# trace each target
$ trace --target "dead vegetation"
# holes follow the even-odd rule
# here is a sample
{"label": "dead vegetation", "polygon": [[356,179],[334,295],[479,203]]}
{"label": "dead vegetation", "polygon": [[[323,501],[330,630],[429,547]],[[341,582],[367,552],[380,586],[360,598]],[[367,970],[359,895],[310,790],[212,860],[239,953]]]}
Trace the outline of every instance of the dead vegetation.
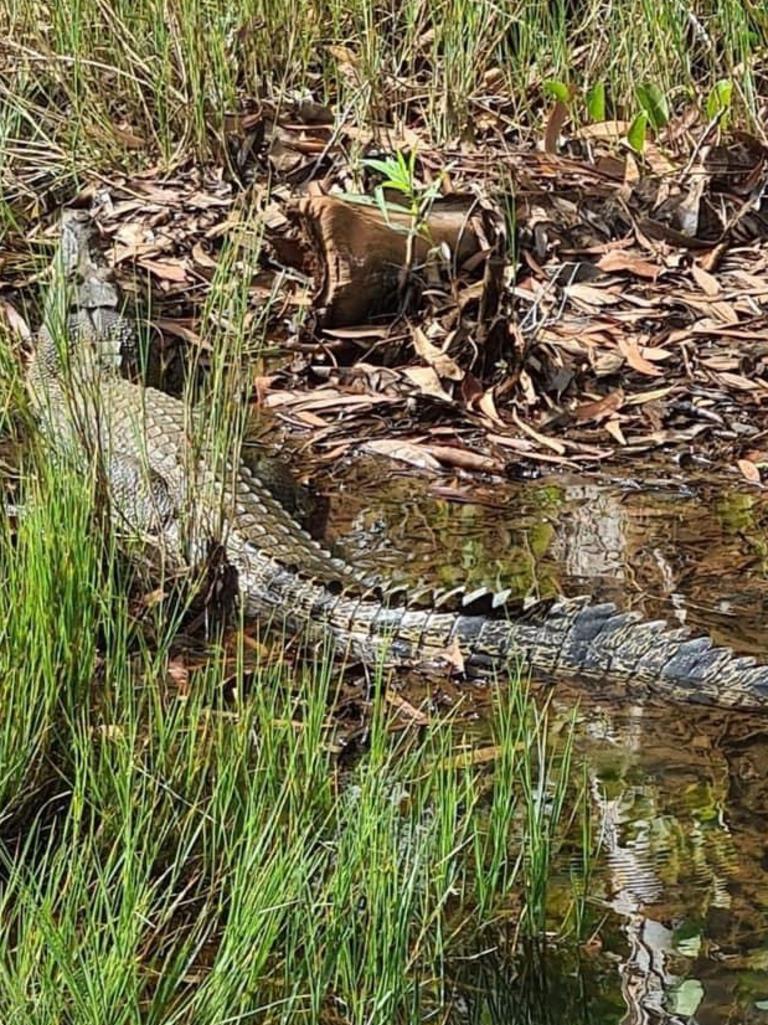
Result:
{"label": "dead vegetation", "polygon": [[[254,401],[334,455],[359,445],[419,466],[507,473],[524,464],[591,465],[664,449],[675,455],[694,450],[758,483],[768,458],[763,411],[768,393],[768,303],[765,190],[768,147],[745,131],[726,136],[699,122],[673,122],[638,154],[620,136],[629,126],[606,121],[573,131],[553,108],[541,148],[486,144],[433,150],[413,132],[389,146],[411,146],[410,194],[381,189],[383,162],[351,168],[349,133],[332,124],[332,112],[300,105],[243,119],[241,130],[253,184],[243,189],[219,168],[186,162],[87,185],[75,201],[94,204],[121,283],[146,309],[152,337],[166,367],[189,351],[203,354],[213,339],[204,313],[223,244],[260,249],[259,270],[247,283],[254,369],[249,391]],[[3,309],[10,327],[23,337],[30,329],[16,295],[37,280],[26,253],[55,229],[55,220],[5,239]],[[365,152],[387,153],[371,140]]]}
{"label": "dead vegetation", "polygon": [[75,11],[19,0],[0,12],[0,55],[9,73],[1,88],[0,308],[19,350],[35,326],[40,271],[50,256],[58,209],[65,203],[93,204],[122,284],[146,322],[154,372],[166,388],[180,388],[190,361],[202,366],[234,321],[221,294],[245,289],[247,308],[237,319],[250,363],[241,392],[330,459],[360,446],[423,467],[525,475],[548,466],[585,468],[622,461],[635,468],[646,453],[704,457],[726,474],[760,484],[768,458],[763,411],[766,398],[766,139],[766,13],[756,4],[706,0],[687,5],[601,2],[490,5],[416,0],[392,8],[371,3],[171,5],[160,13],[155,0],[83,0]]}

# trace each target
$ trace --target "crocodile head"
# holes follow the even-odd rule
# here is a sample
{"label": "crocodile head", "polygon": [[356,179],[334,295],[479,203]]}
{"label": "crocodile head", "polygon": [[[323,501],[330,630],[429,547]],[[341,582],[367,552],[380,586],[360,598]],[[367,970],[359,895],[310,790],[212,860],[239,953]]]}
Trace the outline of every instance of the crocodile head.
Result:
{"label": "crocodile head", "polygon": [[119,369],[123,359],[135,357],[136,337],[134,327],[120,312],[120,295],[109,268],[100,253],[93,221],[85,211],[65,210],[62,216],[62,243],[57,261],[54,265],[54,282],[49,294],[38,349],[38,359],[49,374],[58,375],[69,367],[84,364],[112,370]]}

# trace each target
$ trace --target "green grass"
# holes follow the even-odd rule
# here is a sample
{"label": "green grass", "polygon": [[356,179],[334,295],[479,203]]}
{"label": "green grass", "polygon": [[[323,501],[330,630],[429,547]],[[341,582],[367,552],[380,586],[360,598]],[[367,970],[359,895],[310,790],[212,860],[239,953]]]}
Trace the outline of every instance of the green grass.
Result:
{"label": "green grass", "polygon": [[578,801],[564,753],[518,682],[499,688],[491,717],[499,751],[493,771],[454,755],[460,727],[449,720],[406,729],[374,697],[365,752],[343,769],[334,742],[333,701],[337,675],[328,657],[292,671],[283,664],[247,666],[241,641],[225,655],[214,647],[183,695],[168,686],[171,637],[150,646],[128,612],[126,571],[94,525],[90,482],[76,472],[48,472],[43,460],[26,487],[26,512],[13,539],[6,527],[0,537],[0,616],[4,626],[0,672],[0,756],[3,815],[0,830],[0,1020],[11,1023],[217,1023],[240,1021],[415,1021],[449,999],[450,960],[504,923],[523,936],[566,925],[558,916],[545,921],[542,886],[569,825],[563,803]]}
{"label": "green grass", "polygon": [[[474,764],[459,716],[436,717],[428,727],[406,726],[387,706],[380,672],[369,696],[360,688],[367,735],[358,755],[342,759],[343,724],[335,715],[338,668],[327,651],[294,665],[251,654],[241,624],[226,648],[212,640],[183,690],[172,683],[187,642],[178,634],[184,610],[167,597],[137,615],[154,582],[124,554],[132,539],[116,539],[102,515],[98,473],[49,450],[24,412],[19,368],[8,337],[0,340],[0,407],[6,434],[19,426],[27,433],[19,472],[24,510],[15,529],[0,520],[0,1021],[44,1024],[224,1025],[231,1022],[410,1022],[450,1011],[456,960],[500,941],[513,953],[521,937],[569,936],[580,890],[556,868],[561,843],[577,846],[581,783],[571,771],[570,735],[560,741],[515,676],[497,689],[489,727],[497,751],[492,765]],[[246,428],[240,389],[247,363],[262,349],[262,323],[248,320],[247,291],[259,238],[234,239],[224,250],[204,315],[204,333],[212,345],[204,375],[190,373],[188,401],[199,400],[207,416],[190,418],[190,429],[224,475]]]}
{"label": "green grass", "polygon": [[3,218],[9,227],[18,208],[33,213],[63,191],[71,194],[96,168],[106,172],[156,161],[168,166],[192,153],[228,164],[236,114],[266,101],[278,107],[306,93],[332,105],[337,122],[366,127],[413,125],[436,144],[476,134],[486,113],[502,104],[504,130],[514,127],[524,137],[540,139],[543,133],[542,83],[551,78],[571,84],[582,97],[596,83],[606,87],[608,117],[632,118],[638,111],[637,89],[650,82],[661,89],[674,111],[702,98],[722,78],[734,82],[734,104],[742,123],[757,116],[768,37],[768,12],[757,0],[670,0],[507,0],[493,5],[480,0],[409,0],[396,4],[378,0],[171,0],[80,0],[51,4],[38,0],[6,0],[0,12],[4,75],[0,90],[0,179],[4,186]]}

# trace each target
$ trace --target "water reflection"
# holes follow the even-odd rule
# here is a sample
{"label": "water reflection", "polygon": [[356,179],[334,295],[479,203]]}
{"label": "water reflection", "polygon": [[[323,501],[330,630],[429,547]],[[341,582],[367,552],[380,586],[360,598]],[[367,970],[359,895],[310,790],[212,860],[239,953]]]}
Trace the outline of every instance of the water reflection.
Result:
{"label": "water reflection", "polygon": [[[592,894],[594,922],[602,948],[574,965],[533,959],[511,966],[499,952],[471,961],[454,1010],[457,1021],[537,1023],[575,1021],[637,1025],[649,1023],[768,1023],[768,722],[736,713],[652,702],[631,703],[623,693],[606,703],[594,693],[557,687],[553,707],[564,719],[579,702],[578,745],[587,762],[593,829],[602,841]],[[586,593],[702,629],[742,651],[766,652],[768,498],[761,493],[715,492],[704,482],[691,493],[662,489],[641,492],[580,482],[484,488],[475,503],[445,501],[409,476],[383,485],[358,463],[341,489],[333,482],[328,531],[355,560],[404,576],[444,585],[489,583],[531,596]]]}
{"label": "water reflection", "polygon": [[441,587],[493,585],[529,597],[584,593],[703,630],[747,653],[767,651],[766,614],[768,601],[768,495],[760,492],[716,491],[704,481],[696,488],[637,491],[622,486],[554,480],[541,484],[487,486],[462,495],[463,502],[436,497],[426,479],[393,475],[382,485],[380,468],[357,462],[328,487],[330,509],[326,536],[336,541],[353,560],[408,580],[427,580]]}
{"label": "water reflection", "polygon": [[767,1021],[768,977],[761,974],[768,961],[768,868],[765,826],[767,807],[768,734],[764,722],[715,711],[672,713],[669,707],[646,705],[627,708],[590,708],[582,713],[580,744],[588,760],[593,816],[603,835],[599,898],[611,912],[605,937],[621,938],[618,977],[625,1010],[622,1023],[694,1021],[701,1025],[728,1020]]}
{"label": "water reflection", "polygon": [[604,961],[581,960],[574,963],[533,946],[513,960],[506,957],[503,948],[496,949],[459,967],[456,977],[456,992],[449,1020],[457,1025],[548,1025],[617,1025],[622,1019],[621,997],[612,985],[613,967]]}
{"label": "water reflection", "polygon": [[[730,1022],[748,1025],[768,1022],[768,793],[768,723],[731,713],[695,709],[682,715],[669,705],[605,705],[558,689],[551,704],[555,717],[565,723],[579,700],[578,747],[586,761],[593,831],[602,838],[590,890],[590,917],[580,950],[556,954],[530,950],[521,958],[506,958],[503,940],[492,952],[473,957],[458,973],[454,1021],[543,1025],[587,1021],[596,1025],[713,1025]],[[565,890],[570,865],[560,865]]]}

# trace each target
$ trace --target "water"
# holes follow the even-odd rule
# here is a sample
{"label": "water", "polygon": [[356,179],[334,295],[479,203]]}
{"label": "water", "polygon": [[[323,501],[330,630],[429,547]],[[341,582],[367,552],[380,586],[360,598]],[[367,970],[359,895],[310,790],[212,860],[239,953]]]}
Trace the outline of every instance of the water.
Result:
{"label": "water", "polygon": [[413,580],[422,579],[443,586],[486,584],[511,588],[517,596],[539,598],[558,594],[591,594],[595,600],[607,600],[704,631],[746,653],[768,653],[768,493],[713,486],[706,481],[662,481],[639,488],[620,481],[613,484],[555,479],[541,483],[487,485],[475,490],[442,487],[456,502],[430,491],[430,482],[407,475],[393,475],[383,484],[369,464],[359,463],[328,487],[330,506],[324,533],[337,541],[351,560]]}
{"label": "water", "polygon": [[[521,975],[520,966],[494,956],[484,970],[485,986],[476,988],[474,1001],[482,1010],[469,1015],[476,1021],[517,1021],[540,1025],[569,1020],[604,1025],[638,1025],[651,1022],[762,1023],[768,1021],[768,793],[768,725],[742,715],[712,711],[668,709],[660,705],[597,705],[581,700],[577,744],[586,759],[591,820],[602,839],[591,886],[590,915],[594,929],[576,958],[551,959]],[[566,713],[577,695],[555,695],[554,709]]]}
{"label": "water", "polygon": [[[592,829],[602,839],[588,905],[594,930],[575,962],[532,957],[512,964],[499,949],[467,964],[454,1011],[457,1021],[543,1023],[573,1021],[634,1024],[657,1022],[768,1022],[768,718],[614,695],[610,701],[577,684],[554,690],[552,709],[563,722],[577,706],[577,746],[586,761]],[[382,483],[381,465],[356,464],[328,488],[330,498],[324,530],[352,559],[411,580],[424,580],[444,586],[485,582],[529,596],[587,593],[700,629],[743,652],[768,653],[765,610],[768,593],[768,497],[757,491],[724,490],[702,480],[649,482],[641,490],[622,482],[566,481],[488,486],[467,494],[453,485],[449,502],[428,482],[395,473]],[[472,695],[481,714],[484,695]]]}
{"label": "water", "polygon": [[765,778],[768,761],[768,724],[731,713],[685,710],[647,704],[592,706],[582,700],[578,743],[587,758],[592,819],[603,835],[594,900],[603,902],[608,916],[600,937],[618,957],[614,986],[621,994],[625,1014],[609,1020],[632,1022],[685,1019],[695,1013],[697,1022],[768,1021],[768,913],[768,840],[765,829],[768,795]]}

